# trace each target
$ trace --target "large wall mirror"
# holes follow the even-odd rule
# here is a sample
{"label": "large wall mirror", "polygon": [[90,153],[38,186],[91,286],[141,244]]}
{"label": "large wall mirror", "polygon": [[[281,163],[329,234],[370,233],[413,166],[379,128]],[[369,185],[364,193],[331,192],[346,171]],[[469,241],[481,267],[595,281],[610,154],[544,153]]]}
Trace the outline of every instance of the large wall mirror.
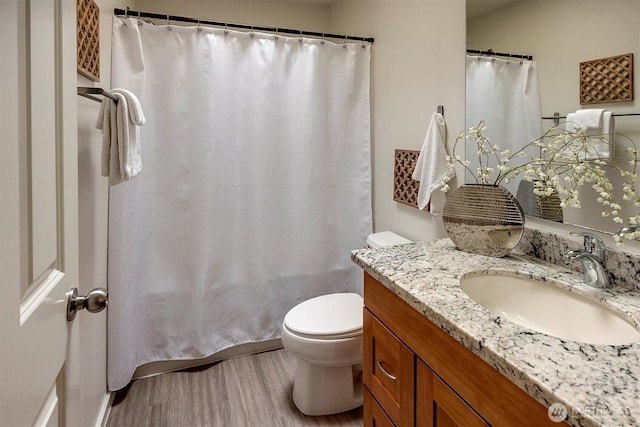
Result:
{"label": "large wall mirror", "polygon": [[[539,102],[540,117],[539,128],[527,129],[523,125],[519,135],[508,138],[510,142],[522,137],[526,141],[532,132],[543,132],[554,124],[553,120],[541,119],[557,112],[562,116],[583,108],[603,108],[615,113],[615,132],[629,136],[640,149],[640,103],[637,99],[640,94],[640,75],[634,78],[635,101],[580,105],[579,92],[580,85],[579,66],[581,62],[633,52],[635,74],[639,72],[640,50],[640,0],[612,0],[605,2],[598,0],[467,0],[467,49],[531,55],[535,64],[540,97]],[[583,187],[580,192],[581,209],[565,208],[562,213],[563,222],[612,233],[616,232],[621,225],[601,216],[602,206],[596,202],[597,194],[589,187]],[[467,99],[468,111],[470,102],[501,103],[502,94],[490,94],[486,96]],[[491,128],[493,118],[486,116],[486,127]],[[509,61],[512,68],[520,65],[515,58]],[[628,207],[629,213],[635,214],[638,208]],[[508,117],[511,122],[519,123],[518,117]],[[474,155],[467,144],[467,157]],[[516,181],[509,188],[515,194]],[[623,144],[614,137],[614,145]],[[616,151],[615,157],[625,157]]]}

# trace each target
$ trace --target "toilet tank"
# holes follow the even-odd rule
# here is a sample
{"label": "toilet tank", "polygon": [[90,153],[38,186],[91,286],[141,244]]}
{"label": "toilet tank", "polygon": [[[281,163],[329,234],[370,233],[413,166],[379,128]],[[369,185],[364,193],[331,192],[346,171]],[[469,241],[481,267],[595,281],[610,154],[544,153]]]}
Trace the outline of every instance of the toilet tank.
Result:
{"label": "toilet tank", "polygon": [[374,248],[380,248],[400,244],[411,243],[413,242],[401,236],[390,231],[384,231],[375,233],[369,235],[366,242],[369,247]]}

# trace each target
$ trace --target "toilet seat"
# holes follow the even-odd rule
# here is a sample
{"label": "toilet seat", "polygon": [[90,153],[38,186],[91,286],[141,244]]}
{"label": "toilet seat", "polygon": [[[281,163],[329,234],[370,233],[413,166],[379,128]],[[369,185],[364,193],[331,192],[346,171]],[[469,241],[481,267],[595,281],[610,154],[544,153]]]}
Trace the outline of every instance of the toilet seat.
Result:
{"label": "toilet seat", "polygon": [[290,333],[301,337],[319,340],[327,340],[351,338],[362,334],[362,318],[363,300],[361,296],[355,293],[337,293],[324,295],[307,300],[293,307],[286,315],[283,323]]}

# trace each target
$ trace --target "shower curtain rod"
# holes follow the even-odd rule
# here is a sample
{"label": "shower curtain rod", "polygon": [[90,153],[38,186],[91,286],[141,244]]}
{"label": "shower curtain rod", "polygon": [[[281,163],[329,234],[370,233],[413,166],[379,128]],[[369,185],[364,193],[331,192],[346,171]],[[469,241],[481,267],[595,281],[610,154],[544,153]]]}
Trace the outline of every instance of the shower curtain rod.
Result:
{"label": "shower curtain rod", "polygon": [[466,52],[468,53],[487,56],[495,56],[511,58],[520,59],[533,60],[533,55],[516,54],[497,52],[495,52],[491,49],[486,51],[470,49],[467,49]]}
{"label": "shower curtain rod", "polygon": [[159,19],[167,20],[168,24],[172,21],[192,23],[200,25],[220,26],[221,27],[243,29],[255,31],[265,31],[269,32],[311,36],[347,40],[351,40],[374,43],[374,37],[364,37],[326,33],[307,31],[283,28],[273,27],[254,26],[243,24],[212,21],[192,18],[172,15],[137,11],[114,8],[114,15],[127,17]]}

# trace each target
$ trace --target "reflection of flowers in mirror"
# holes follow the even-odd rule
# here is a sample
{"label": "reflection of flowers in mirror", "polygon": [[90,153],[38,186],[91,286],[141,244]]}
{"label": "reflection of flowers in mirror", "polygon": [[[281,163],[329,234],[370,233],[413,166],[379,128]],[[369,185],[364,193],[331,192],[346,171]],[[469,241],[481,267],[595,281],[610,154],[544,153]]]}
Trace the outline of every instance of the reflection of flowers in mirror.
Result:
{"label": "reflection of flowers in mirror", "polygon": [[[521,175],[526,180],[534,184],[534,194],[540,196],[559,195],[562,207],[581,207],[578,188],[588,183],[598,193],[597,202],[603,206],[602,216],[611,218],[616,224],[636,226],[640,224],[640,197],[636,190],[638,158],[638,152],[634,141],[624,135],[614,134],[627,146],[625,150],[627,158],[614,160],[596,147],[608,144],[613,135],[587,135],[584,129],[580,128],[575,131],[567,130],[559,125],[552,127],[539,138],[527,144],[513,153],[492,144],[484,134],[486,128],[482,120],[478,125],[458,135],[453,148],[453,156],[447,156],[449,168],[453,170],[457,164],[462,165],[478,184],[495,185],[508,182]],[[458,144],[463,140],[475,145],[477,154],[477,167],[475,171],[471,169],[471,161],[455,154]],[[605,168],[615,169],[622,179],[622,203],[618,198],[610,179],[606,173]],[[622,216],[623,203],[633,205],[639,213],[624,219]],[[621,243],[622,238],[640,239],[640,231],[631,231],[615,236],[616,240]],[[449,178],[444,178],[442,191],[449,191]],[[534,147],[539,153],[536,157],[527,153],[530,147]]]}

